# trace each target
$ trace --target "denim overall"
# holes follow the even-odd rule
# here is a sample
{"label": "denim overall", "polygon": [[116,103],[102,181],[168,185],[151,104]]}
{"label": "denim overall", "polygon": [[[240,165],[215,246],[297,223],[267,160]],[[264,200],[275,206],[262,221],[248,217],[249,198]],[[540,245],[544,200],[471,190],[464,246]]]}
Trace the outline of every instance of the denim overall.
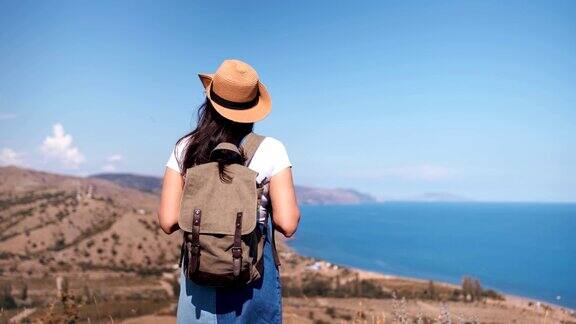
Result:
{"label": "denim overall", "polygon": [[265,234],[265,239],[263,255],[264,261],[264,274],[260,279],[244,287],[231,289],[207,287],[198,285],[186,278],[182,270],[180,277],[180,292],[177,313],[177,324],[188,323],[282,323],[282,307],[281,286],[278,269],[276,268],[270,239],[271,235],[268,218],[266,223],[257,223]]}

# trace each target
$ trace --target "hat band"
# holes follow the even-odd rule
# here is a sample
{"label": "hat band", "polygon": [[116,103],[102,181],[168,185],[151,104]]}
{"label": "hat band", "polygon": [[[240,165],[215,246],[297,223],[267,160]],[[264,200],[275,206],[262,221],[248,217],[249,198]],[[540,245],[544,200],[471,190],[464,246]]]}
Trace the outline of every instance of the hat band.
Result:
{"label": "hat band", "polygon": [[254,99],[246,102],[238,102],[230,101],[221,97],[215,93],[212,87],[210,87],[210,98],[216,103],[226,108],[238,110],[242,110],[249,109],[257,105],[259,101],[259,90]]}

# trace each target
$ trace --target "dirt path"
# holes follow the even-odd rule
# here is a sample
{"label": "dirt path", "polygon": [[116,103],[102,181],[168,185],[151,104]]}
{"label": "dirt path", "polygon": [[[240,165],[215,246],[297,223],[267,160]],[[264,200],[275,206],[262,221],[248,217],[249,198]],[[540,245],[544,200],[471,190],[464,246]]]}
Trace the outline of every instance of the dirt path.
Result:
{"label": "dirt path", "polygon": [[161,280],[160,282],[160,286],[167,292],[168,296],[175,296],[175,293],[172,285],[168,282],[164,280]]}
{"label": "dirt path", "polygon": [[428,303],[421,301],[417,301],[416,304],[422,308],[430,311],[434,313],[439,313],[439,309],[436,307]]}
{"label": "dirt path", "polygon": [[36,308],[28,308],[30,309],[25,309],[25,310],[19,313],[13,317],[9,320],[9,323],[19,323],[23,321],[24,319],[33,314],[36,310]]}
{"label": "dirt path", "polygon": [[120,323],[129,324],[169,324],[176,323],[176,317],[172,316],[164,315],[161,316],[157,315],[148,315],[146,316],[138,317],[129,319],[122,322]]}

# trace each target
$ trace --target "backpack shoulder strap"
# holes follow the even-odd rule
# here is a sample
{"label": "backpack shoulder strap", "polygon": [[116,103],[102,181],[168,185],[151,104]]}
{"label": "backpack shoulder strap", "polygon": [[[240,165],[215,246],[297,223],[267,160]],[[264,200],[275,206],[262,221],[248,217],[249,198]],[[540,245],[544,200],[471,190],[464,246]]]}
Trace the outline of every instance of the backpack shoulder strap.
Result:
{"label": "backpack shoulder strap", "polygon": [[[255,133],[251,132],[245,136],[240,145],[245,156],[246,160],[245,165],[248,166],[260,144],[261,144],[265,137]],[[273,219],[272,218],[271,223],[271,239],[270,237],[273,254],[274,261],[277,268],[281,265],[276,245],[275,238],[275,228]],[[271,219],[273,216],[271,210],[270,212]]]}
{"label": "backpack shoulder strap", "polygon": [[242,141],[241,145],[242,151],[246,159],[245,165],[248,166],[252,159],[259,146],[265,137],[260,135],[253,132],[248,133]]}

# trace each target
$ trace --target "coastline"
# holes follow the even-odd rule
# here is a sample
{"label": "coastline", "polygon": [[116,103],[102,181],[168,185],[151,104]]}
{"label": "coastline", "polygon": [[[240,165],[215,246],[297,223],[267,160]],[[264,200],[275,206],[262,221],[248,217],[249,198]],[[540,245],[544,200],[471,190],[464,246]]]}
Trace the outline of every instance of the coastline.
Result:
{"label": "coastline", "polygon": [[[393,279],[399,279],[412,281],[422,283],[428,283],[431,279],[422,278],[418,277],[412,277],[383,272],[379,272],[356,267],[344,265],[339,265],[337,266],[348,268],[359,272],[363,276],[367,278],[381,278],[390,280]],[[576,308],[572,308],[543,300],[526,296],[508,293],[497,290],[500,294],[504,296],[508,300],[514,300],[521,301],[526,303],[531,302],[536,303],[540,303],[543,305],[548,305],[558,309],[563,309],[568,312],[572,311],[576,313]],[[460,288],[460,286],[456,284],[442,281],[433,280],[435,283],[440,284],[446,287],[455,288]],[[307,258],[307,256],[302,256]]]}
{"label": "coastline", "polygon": [[471,276],[480,280],[483,288],[495,290],[513,296],[517,296],[572,310],[576,308],[572,270],[575,261],[569,257],[574,251],[573,239],[570,235],[570,229],[573,222],[574,204],[544,204],[535,207],[530,203],[512,203],[496,204],[480,202],[461,203],[397,203],[372,205],[356,205],[302,206],[307,216],[300,232],[286,243],[299,254],[328,260],[337,264],[389,275],[423,279],[460,285],[464,277]]}
{"label": "coastline", "polygon": [[[277,241],[279,248],[284,258],[294,255],[303,260],[302,262],[311,262],[324,264],[328,267],[334,266],[352,271],[358,273],[359,279],[378,280],[388,282],[402,281],[420,285],[426,285],[431,281],[439,287],[450,289],[461,289],[460,285],[448,282],[432,280],[424,278],[412,277],[389,273],[380,272],[347,265],[336,264],[318,257],[312,257],[304,255],[297,251],[294,247],[290,246],[290,239],[280,238]],[[544,317],[548,316],[548,311],[559,314],[566,315],[570,320],[575,320],[576,313],[576,309],[542,300],[535,298],[519,295],[502,292],[497,290],[498,293],[504,297],[504,301],[490,302],[495,305],[505,305],[508,307],[514,307],[528,312],[543,313]],[[287,268],[287,272],[292,271]]]}
{"label": "coastline", "polygon": [[[406,280],[422,283],[426,283],[430,281],[430,279],[411,277],[387,273],[385,273],[367,270],[361,268],[346,266],[341,266],[357,271],[363,276],[367,278],[381,278],[389,280],[397,279]],[[523,304],[527,304],[530,302],[535,303],[533,304],[539,303],[542,305],[548,305],[556,309],[561,309],[567,312],[572,312],[576,313],[576,308],[572,308],[542,300],[535,298],[497,291],[502,295],[509,301],[519,302]],[[460,288],[460,286],[455,284],[441,281],[435,281],[434,279],[434,283],[442,285],[446,287],[455,288]]]}

